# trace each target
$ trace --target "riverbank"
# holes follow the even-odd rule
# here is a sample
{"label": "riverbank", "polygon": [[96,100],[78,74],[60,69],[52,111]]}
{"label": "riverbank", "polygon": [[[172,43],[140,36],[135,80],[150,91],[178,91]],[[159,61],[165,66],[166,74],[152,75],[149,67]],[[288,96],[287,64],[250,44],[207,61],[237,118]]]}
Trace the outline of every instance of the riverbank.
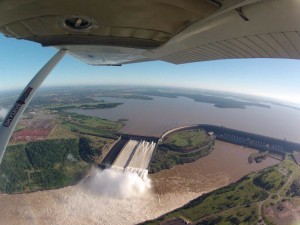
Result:
{"label": "riverbank", "polygon": [[172,192],[184,192],[188,191],[197,193],[204,192],[210,189],[216,189],[238,180],[245,175],[255,171],[258,171],[267,167],[280,163],[280,161],[268,157],[267,159],[260,163],[248,163],[248,158],[251,153],[257,152],[257,150],[219,141],[216,141],[214,149],[210,154],[194,162],[176,166],[170,169],[162,171],[156,174],[150,175],[151,178],[154,182],[154,191],[162,194]]}
{"label": "riverbank", "polygon": [[1,219],[0,224],[23,224],[27,225],[35,223],[40,225],[57,224],[121,224],[135,224],[146,220],[153,219],[165,213],[181,206],[200,195],[204,192],[208,192],[226,185],[239,179],[245,175],[253,171],[257,171],[272,165],[279,163],[279,161],[269,158],[258,164],[249,164],[247,160],[248,156],[257,150],[244,148],[239,146],[217,141],[213,152],[207,156],[188,164],[177,166],[150,176],[152,183],[152,190],[140,198],[132,199],[118,199],[91,195],[82,190],[79,185],[55,190],[37,192],[28,194],[8,195],[4,194],[0,195],[0,203]]}

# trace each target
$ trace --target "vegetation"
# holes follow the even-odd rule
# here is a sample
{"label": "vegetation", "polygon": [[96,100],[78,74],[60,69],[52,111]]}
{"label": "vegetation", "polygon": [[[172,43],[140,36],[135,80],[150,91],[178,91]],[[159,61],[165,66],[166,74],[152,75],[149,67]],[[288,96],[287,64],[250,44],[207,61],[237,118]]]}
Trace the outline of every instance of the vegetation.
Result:
{"label": "vegetation", "polygon": [[118,122],[111,121],[104,119],[93,117],[82,115],[74,113],[66,113],[62,115],[61,118],[63,121],[64,122],[72,124],[80,125],[84,127],[88,127],[90,129],[97,129],[106,131],[110,131],[114,132],[120,129],[123,125],[122,123]]}
{"label": "vegetation", "polygon": [[98,103],[80,104],[63,105],[51,107],[49,109],[61,111],[61,110],[72,109],[98,109],[113,108],[118,107],[116,106],[120,105],[124,103],[107,103],[103,102],[105,103]]}
{"label": "vegetation", "polygon": [[182,97],[186,97],[192,99],[197,102],[200,102],[214,104],[215,107],[224,108],[239,108],[243,109],[247,107],[248,106],[254,106],[266,108],[270,108],[270,106],[266,104],[258,103],[260,102],[250,101],[246,99],[244,100],[239,100],[236,98],[229,98],[222,96],[219,95],[215,93],[214,94],[210,93],[211,94],[199,93],[190,93],[176,92],[168,90],[149,90],[151,89],[147,90],[137,91],[136,93],[143,95],[152,96],[156,96],[172,98],[176,98],[180,96]]}
{"label": "vegetation", "polygon": [[194,224],[223,224],[257,224],[259,219],[262,219],[265,224],[273,224],[272,217],[266,216],[265,211],[265,207],[272,207],[278,211],[285,209],[284,202],[288,201],[291,206],[295,209],[300,206],[300,201],[298,197],[293,198],[293,196],[298,196],[300,176],[299,167],[288,155],[285,160],[278,165],[267,168],[259,172],[250,174],[235,183],[212,192],[201,196],[182,207],[164,215],[155,220],[145,222],[144,224],[158,224],[163,221],[167,221],[174,218],[181,218]]}
{"label": "vegetation", "polygon": [[111,139],[117,139],[118,135],[116,133],[123,125],[123,123],[119,121],[117,122],[107,120],[94,117],[91,117],[74,113],[61,113],[61,124],[68,130],[81,136],[86,135]]}
{"label": "vegetation", "polygon": [[190,130],[178,132],[171,135],[162,143],[158,147],[154,154],[150,163],[150,173],[154,173],[158,172],[162,170],[171,168],[176,165],[180,164],[189,163],[209,154],[213,150],[214,140],[208,136],[204,130],[194,129],[196,130]]}
{"label": "vegetation", "polygon": [[83,160],[85,160],[87,162],[94,162],[97,156],[102,154],[101,149],[94,148],[91,143],[92,143],[90,139],[83,137],[79,139],[79,154]]}
{"label": "vegetation", "polygon": [[214,143],[212,142],[205,147],[198,151],[193,152],[189,153],[181,153],[175,152],[165,148],[158,147],[151,160],[150,165],[150,170],[149,168],[150,173],[155,173],[165,169],[168,169],[174,167],[175,165],[189,163],[196,161],[196,160],[209,154],[212,150]]}
{"label": "vegetation", "polygon": [[153,100],[153,98],[148,96],[142,95],[131,94],[127,95],[117,96],[119,97],[127,99],[132,99],[147,100]]}
{"label": "vegetation", "polygon": [[102,157],[102,150],[107,151],[105,146],[114,141],[117,136],[116,131],[124,125],[120,122],[115,122],[92,117],[85,116],[73,113],[66,113],[59,110],[59,116],[55,117],[56,125],[50,134],[48,140],[9,146],[0,167],[0,192],[7,193],[19,193],[40,190],[58,188],[76,183],[81,177],[85,175],[87,170],[91,167],[91,163],[98,163]]}
{"label": "vegetation", "polygon": [[294,180],[290,188],[289,193],[293,196],[300,196],[300,177],[298,177],[298,178]]}
{"label": "vegetation", "polygon": [[279,190],[285,183],[287,180],[286,176],[285,176],[277,170],[279,168],[277,167],[274,167],[266,169],[257,176],[256,176],[254,180],[253,179],[254,184],[270,192],[275,192]]}
{"label": "vegetation", "polygon": [[256,203],[265,199],[268,197],[268,193],[255,185],[253,181],[256,175],[251,173],[250,175],[246,176],[239,181],[230,185],[207,194],[202,195],[181,208],[180,208],[153,221],[146,222],[143,224],[158,224],[159,221],[166,220],[173,218],[180,217],[193,222],[196,224],[241,224],[245,222],[252,224],[256,223],[258,219],[256,207]]}
{"label": "vegetation", "polygon": [[211,139],[206,133],[206,131],[197,129],[193,129],[195,130],[186,130],[177,132],[173,134],[172,134],[168,137],[164,141],[160,146],[164,148],[166,148],[176,152],[188,152],[199,149],[200,148],[206,146],[209,141],[211,141]]}
{"label": "vegetation", "polygon": [[[53,118],[55,126],[47,138],[47,140],[34,142],[10,145],[7,150],[0,168],[0,193],[20,193],[48,189],[58,188],[76,183],[80,179],[84,176],[91,166],[92,163],[98,163],[102,158],[103,151],[107,151],[107,146],[117,138],[116,132],[123,126],[123,123],[117,122],[71,113],[67,113],[63,111],[64,107],[69,108],[70,104],[66,106],[56,106],[58,110],[57,115]],[[84,98],[77,96],[69,96],[69,99],[65,97],[55,96],[52,95],[47,98],[53,106],[55,102],[61,100],[67,103],[74,102],[73,106],[84,108],[99,107],[103,108],[116,106],[120,103],[100,103],[89,99],[87,104],[83,103]],[[53,112],[48,109],[40,109],[39,115],[42,117]],[[38,99],[40,106],[44,103]]]}
{"label": "vegetation", "polygon": [[96,154],[93,150],[88,139],[62,139],[60,140],[52,140],[33,142],[23,145],[9,146],[0,166],[0,192],[7,193],[13,193],[33,191],[47,189],[58,188],[76,183],[86,172],[91,166],[86,162],[91,162],[91,158]]}
{"label": "vegetation", "polygon": [[57,90],[51,90],[53,91],[48,91],[44,90],[44,91],[40,90],[38,94],[33,99],[30,105],[30,106],[35,108],[38,107],[45,108],[51,106],[63,105],[80,104],[94,103],[98,103],[98,101],[88,96],[83,95],[81,90],[75,91],[65,91],[65,89]]}
{"label": "vegetation", "polygon": [[195,224],[199,225],[212,225],[217,224],[228,225],[237,224],[235,225],[244,224],[256,224],[258,220],[257,213],[257,209],[255,204],[249,204],[251,205],[244,206],[240,206],[240,207],[225,211],[215,216],[212,216],[206,219],[204,219]]}
{"label": "vegetation", "polygon": [[31,188],[29,187],[27,188],[28,185],[29,175],[28,173],[32,168],[26,154],[25,149],[23,145],[19,145],[15,146],[9,146],[7,149],[2,162],[0,166],[0,192],[10,193],[13,192],[20,192],[24,190]]}
{"label": "vegetation", "polygon": [[147,100],[153,100],[153,98],[145,95],[141,95],[130,93],[120,93],[116,92],[118,93],[112,93],[102,94],[101,97],[112,97],[119,98],[130,99]]}

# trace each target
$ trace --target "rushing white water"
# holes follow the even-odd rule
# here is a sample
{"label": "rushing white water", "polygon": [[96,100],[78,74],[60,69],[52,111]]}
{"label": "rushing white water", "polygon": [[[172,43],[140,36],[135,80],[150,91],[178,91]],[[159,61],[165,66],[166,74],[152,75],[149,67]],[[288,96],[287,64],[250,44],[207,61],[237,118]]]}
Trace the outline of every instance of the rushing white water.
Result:
{"label": "rushing white water", "polygon": [[152,156],[153,152],[155,148],[155,142],[153,142],[141,141],[139,145],[137,147],[136,151],[128,165],[128,167],[136,168],[147,169]]}
{"label": "rushing white water", "polygon": [[129,140],[123,148],[117,157],[115,161],[112,166],[120,167],[121,168],[125,168],[126,166],[126,165],[130,159],[131,156],[134,152],[136,148],[139,143],[138,141],[134,140]]}
{"label": "rushing white water", "polygon": [[129,140],[125,146],[123,148],[112,165],[112,169],[114,169],[118,171],[123,171],[138,174],[142,179],[147,180],[148,173],[147,169],[156,145],[156,143],[143,140],[139,141],[135,140]]}
{"label": "rushing white water", "polygon": [[144,195],[151,188],[151,184],[150,180],[146,176],[143,180],[137,173],[126,172],[110,169],[101,170],[95,167],[92,171],[90,176],[81,183],[81,187],[88,192],[95,195],[105,196],[122,199],[128,199],[136,197],[140,197]]}

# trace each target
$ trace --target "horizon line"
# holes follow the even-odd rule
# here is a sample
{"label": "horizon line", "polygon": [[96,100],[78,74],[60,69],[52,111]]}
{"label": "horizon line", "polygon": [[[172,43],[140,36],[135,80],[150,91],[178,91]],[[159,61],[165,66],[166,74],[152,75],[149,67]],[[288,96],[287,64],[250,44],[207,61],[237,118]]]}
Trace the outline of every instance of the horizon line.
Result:
{"label": "horizon line", "polygon": [[[243,92],[215,89],[202,88],[178,86],[155,85],[135,84],[112,84],[109,83],[105,84],[94,84],[62,85],[46,85],[41,87],[36,91],[42,91],[46,89],[65,88],[91,88],[102,87],[121,88],[119,87],[128,88],[157,88],[174,89],[193,90],[211,92],[216,92],[230,94],[234,95],[236,94],[249,96],[257,98],[262,98],[265,100],[269,100],[278,101],[282,103],[294,104],[295,105],[300,106],[300,101],[298,102],[289,99],[273,96],[255,94]],[[0,90],[0,93],[18,92],[22,92],[23,88],[11,88],[13,89],[4,90]]]}

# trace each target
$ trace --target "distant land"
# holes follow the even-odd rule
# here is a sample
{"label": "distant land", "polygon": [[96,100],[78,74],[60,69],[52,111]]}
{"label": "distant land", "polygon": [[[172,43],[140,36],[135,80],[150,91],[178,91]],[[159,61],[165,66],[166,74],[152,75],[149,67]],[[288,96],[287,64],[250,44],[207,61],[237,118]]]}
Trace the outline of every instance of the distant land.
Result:
{"label": "distant land", "polygon": [[[208,90],[162,87],[142,87],[112,86],[79,86],[75,87],[64,87],[42,88],[33,100],[33,104],[42,101],[50,95],[55,96],[62,93],[64,95],[73,95],[77,96],[82,94],[86,97],[84,103],[97,103],[96,97],[110,97],[128,99],[153,100],[153,97],[163,97],[172,98],[185,97],[193,100],[197,102],[212,104],[216,107],[221,108],[230,108],[245,109],[246,107],[253,106],[265,108],[270,108],[274,105],[291,108],[296,110],[300,110],[300,106],[290,104],[279,100],[266,98],[258,96],[252,96],[244,94]],[[1,92],[0,106],[4,107],[10,105],[14,99],[18,96],[18,91],[11,91],[7,92]]]}
{"label": "distant land", "polygon": [[100,109],[113,108],[118,106],[119,105],[124,104],[122,103],[108,103],[102,102],[104,103],[98,103],[80,104],[66,105],[53,107],[53,106],[48,109],[58,110],[73,109]]}
{"label": "distant land", "polygon": [[213,93],[209,94],[195,93],[185,93],[165,92],[154,90],[145,90],[147,91],[142,91],[137,93],[152,96],[166,97],[171,98],[184,97],[192,99],[197,102],[200,102],[212,104],[216,107],[221,108],[237,108],[244,109],[248,106],[254,106],[266,108],[272,108],[269,105],[255,102],[236,100],[236,99],[219,96],[214,95]]}

